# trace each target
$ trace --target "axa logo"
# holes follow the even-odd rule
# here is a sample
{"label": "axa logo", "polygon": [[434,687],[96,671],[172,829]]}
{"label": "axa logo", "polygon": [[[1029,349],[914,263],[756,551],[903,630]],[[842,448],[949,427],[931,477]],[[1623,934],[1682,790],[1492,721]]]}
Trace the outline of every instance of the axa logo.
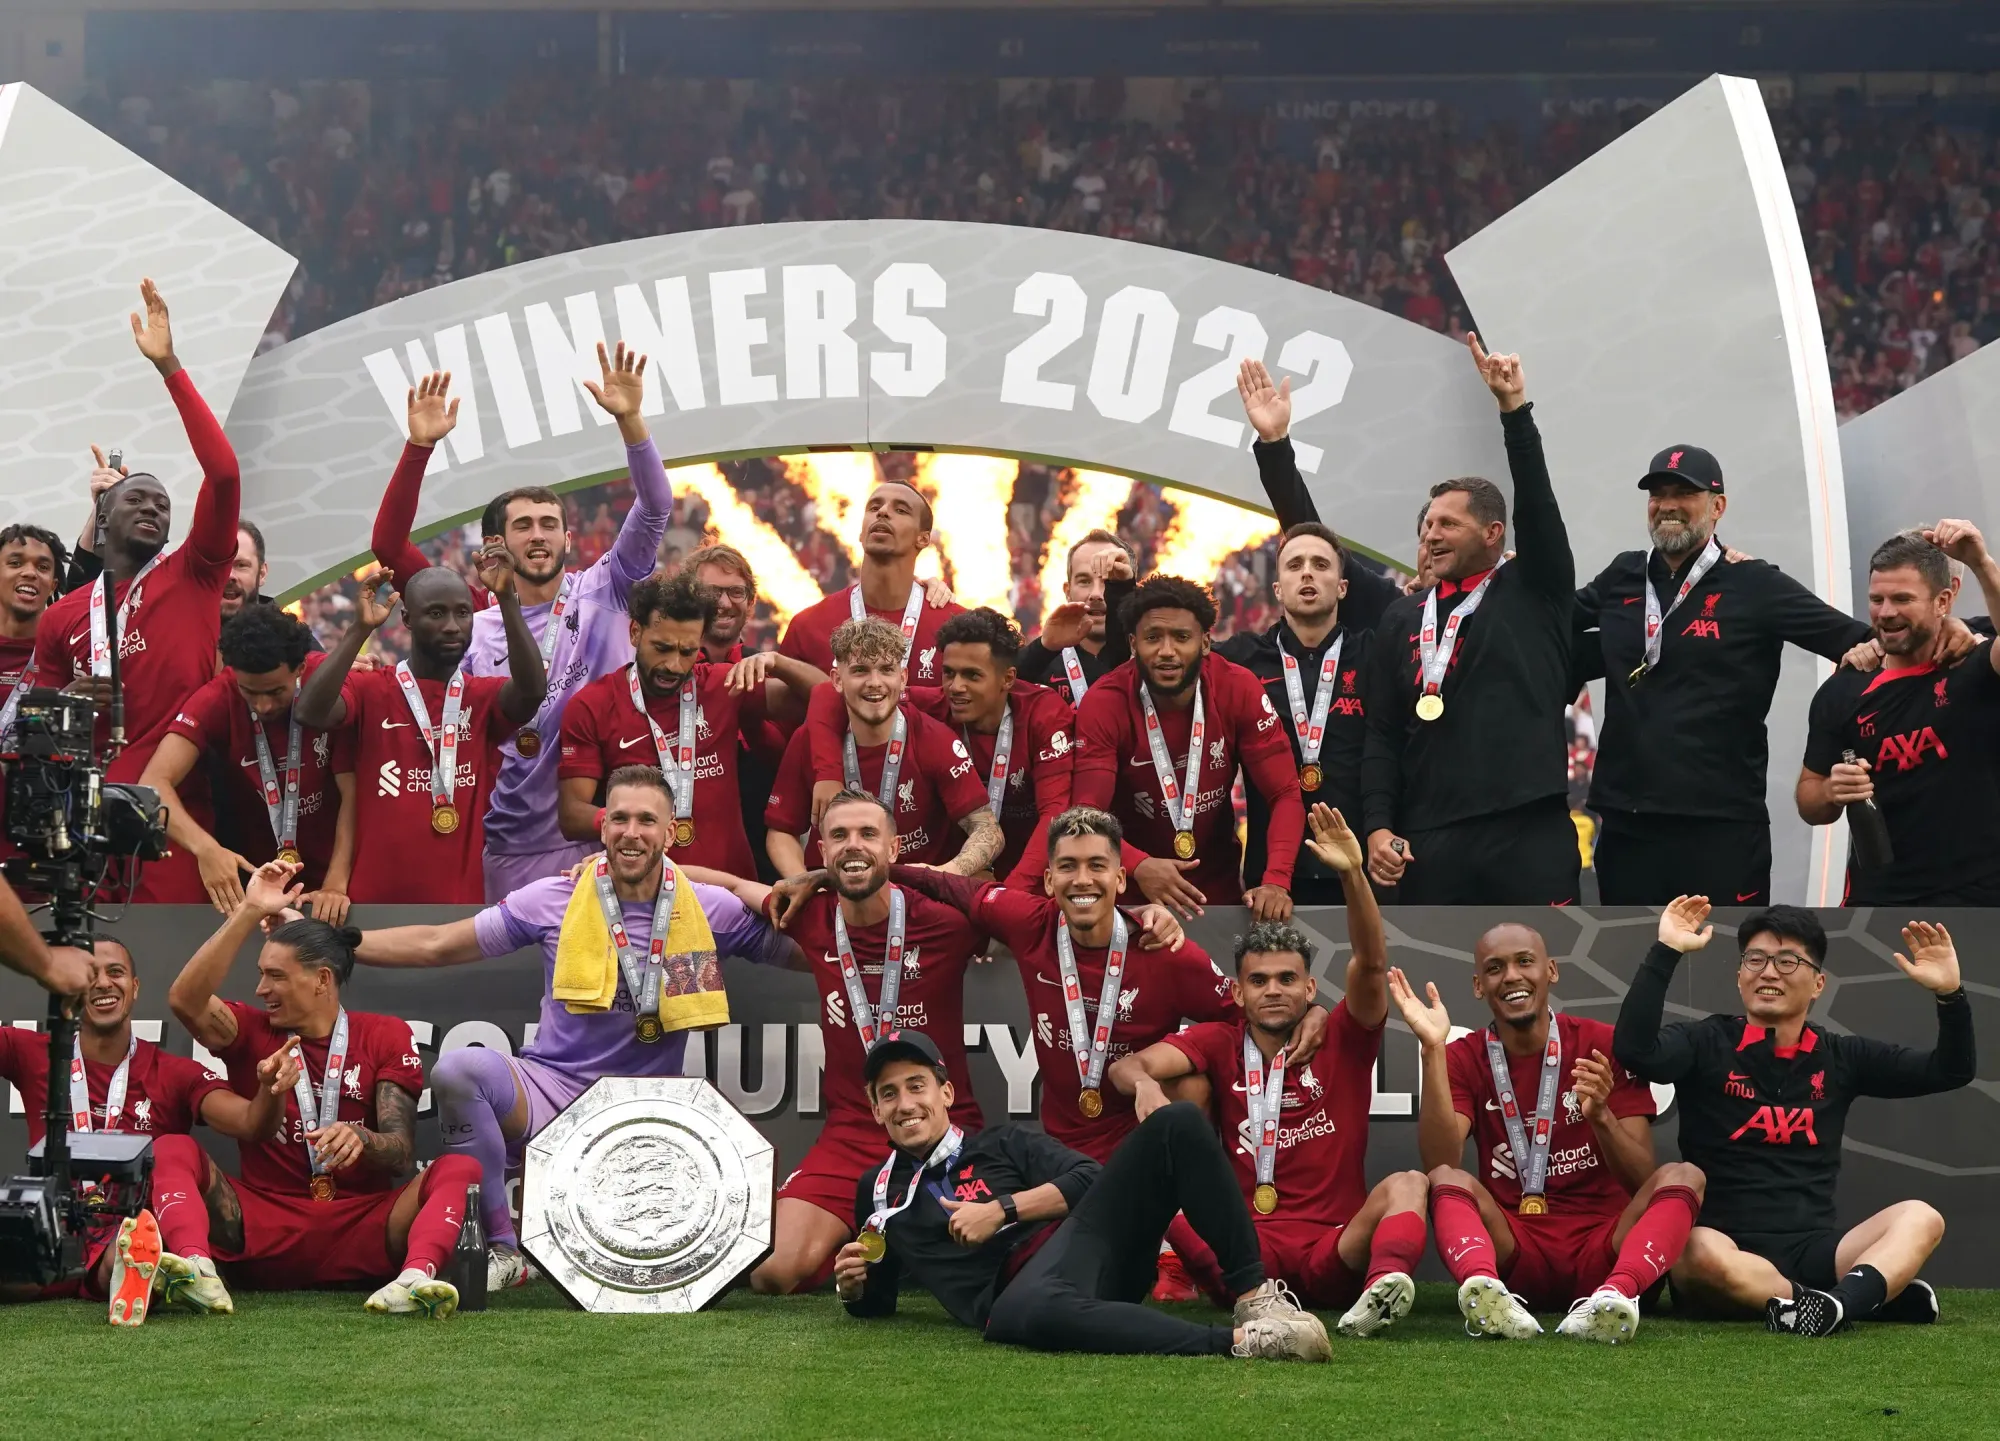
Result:
{"label": "axa logo", "polygon": [[1812,1107],[1790,1108],[1765,1104],[1760,1106],[1730,1137],[1732,1141],[1742,1139],[1754,1131],[1766,1144],[1787,1145],[1802,1136],[1807,1145],[1817,1146],[1818,1142],[1813,1129],[1814,1115]]}
{"label": "axa logo", "polygon": [[401,794],[402,780],[402,769],[397,761],[390,759],[383,762],[378,775],[378,797],[385,799],[394,798]]}
{"label": "axa logo", "polygon": [[1933,751],[1940,760],[1948,759],[1948,751],[1932,727],[1926,726],[1917,731],[1883,737],[1874,769],[1880,774],[1890,771],[1907,771],[1917,769]]}
{"label": "axa logo", "polygon": [[992,1193],[988,1184],[983,1178],[957,1183],[954,1188],[956,1199],[962,1202],[972,1202],[991,1197]]}
{"label": "axa logo", "polygon": [[1357,696],[1340,696],[1332,702],[1333,713],[1344,716],[1361,716],[1365,714],[1363,700]]}
{"label": "axa logo", "polygon": [[1697,617],[1689,622],[1681,634],[1698,638],[1720,639],[1719,621]]}

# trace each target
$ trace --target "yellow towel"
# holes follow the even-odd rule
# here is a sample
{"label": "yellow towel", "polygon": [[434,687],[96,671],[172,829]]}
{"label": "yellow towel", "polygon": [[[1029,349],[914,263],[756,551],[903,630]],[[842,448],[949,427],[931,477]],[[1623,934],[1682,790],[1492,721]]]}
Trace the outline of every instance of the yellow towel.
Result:
{"label": "yellow towel", "polygon": [[[713,935],[690,880],[678,876],[664,959],[659,1015],[665,1030],[705,1029],[726,1024],[730,1017]],[[608,1012],[616,995],[619,973],[616,951],[596,893],[596,876],[609,862],[601,854],[583,865],[561,923],[551,992],[573,1015]]]}

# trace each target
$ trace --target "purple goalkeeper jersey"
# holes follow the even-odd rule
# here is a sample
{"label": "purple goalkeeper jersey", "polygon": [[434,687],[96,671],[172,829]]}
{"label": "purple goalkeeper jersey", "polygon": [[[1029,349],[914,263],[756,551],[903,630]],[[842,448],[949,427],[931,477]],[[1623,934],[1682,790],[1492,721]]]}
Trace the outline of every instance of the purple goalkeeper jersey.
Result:
{"label": "purple goalkeeper jersey", "polygon": [[[680,1076],[688,1032],[671,1032],[652,1045],[638,1041],[635,1031],[636,1006],[621,971],[611,1009],[603,1013],[575,1014],[551,995],[560,926],[576,883],[566,875],[534,881],[477,914],[474,926],[483,956],[496,957],[539,944],[544,954],[545,988],[536,1035],[520,1054],[587,1083],[604,1076]],[[794,951],[792,944],[727,890],[683,880],[692,885],[714,935],[717,958],[737,956],[759,964],[784,965]],[[621,902],[624,923],[633,942],[643,949],[651,940],[652,902]]]}
{"label": "purple goalkeeper jersey", "polygon": [[[549,670],[547,694],[532,725],[541,742],[533,757],[521,756],[515,738],[504,743],[485,823],[485,850],[500,856],[532,855],[559,850],[571,844],[561,836],[557,816],[559,730],[569,698],[588,683],[630,662],[633,656],[626,605],[631,588],[652,573],[672,509],[672,490],[654,442],[650,439],[625,449],[636,498],[612,547],[592,566],[576,574],[564,623],[573,633],[558,641]],[[509,675],[504,619],[498,605],[476,613],[464,665],[469,676]],[[553,603],[523,608],[524,620],[539,642],[545,633]]]}

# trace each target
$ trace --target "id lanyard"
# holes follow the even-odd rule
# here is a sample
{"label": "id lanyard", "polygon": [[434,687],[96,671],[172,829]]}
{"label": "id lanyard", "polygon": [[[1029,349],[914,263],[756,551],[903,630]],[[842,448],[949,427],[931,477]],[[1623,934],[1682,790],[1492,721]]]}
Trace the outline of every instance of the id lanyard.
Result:
{"label": "id lanyard", "polygon": [[1419,641],[1422,696],[1441,697],[1441,688],[1454,654],[1462,626],[1477,611],[1493,581],[1505,563],[1503,559],[1466,595],[1447,620],[1440,640],[1437,619],[1438,586],[1434,585],[1426,595]]}
{"label": "id lanyard", "polygon": [[[86,1070],[79,1037],[73,1038],[73,1050],[70,1070],[71,1130],[89,1133],[93,1128]],[[126,1097],[132,1060],[139,1040],[135,1033],[129,1041],[127,1054],[117,1067],[107,1087],[104,1130],[109,1133],[118,1130]]]}
{"label": "id lanyard", "polygon": [[1080,705],[1088,688],[1088,681],[1076,647],[1064,647],[1060,653],[1063,662],[1066,679],[1074,705]]}
{"label": "id lanyard", "polygon": [[1344,633],[1334,639],[1321,664],[1317,691],[1309,712],[1303,693],[1303,685],[1298,660],[1285,650],[1281,633],[1276,642],[1281,658],[1285,685],[1303,766],[1315,764],[1321,751],[1337,670],[1345,639]]}
{"label": "id lanyard", "polygon": [[1721,558],[1722,550],[1717,540],[1712,536],[1701,553],[1690,567],[1687,576],[1671,604],[1663,612],[1649,573],[1643,583],[1644,617],[1643,661],[1628,677],[1629,682],[1635,683],[1658,664],[1663,642],[1663,627],[1665,618],[1679,608],[1696,585]]}
{"label": "id lanyard", "polygon": [[1156,775],[1161,788],[1168,818],[1178,833],[1192,833],[1192,803],[1199,776],[1205,725],[1201,684],[1198,680],[1195,687],[1184,786],[1176,782],[1171,759],[1167,750],[1158,713],[1147,686],[1141,681],[1138,688],[1143,709],[1146,734]]}
{"label": "id lanyard", "polygon": [[[295,1085],[295,1097],[303,1130],[324,1130],[337,1122],[348,1045],[349,1027],[348,1014],[343,1006],[338,1012],[329,1040],[326,1068],[323,1074],[316,1112],[313,1091],[304,1057],[300,1055],[300,1070]],[[322,1174],[326,1170],[309,1139],[305,1143],[312,1174]]]}
{"label": "id lanyard", "polygon": [[1555,1015],[1551,1010],[1539,1082],[1533,1134],[1530,1140],[1514,1089],[1508,1059],[1493,1026],[1487,1028],[1484,1044],[1510,1147],[1515,1157],[1522,1196],[1521,1209],[1532,1214],[1545,1209],[1541,1200],[1546,1188],[1554,1109],[1561,1081],[1561,1042]]}
{"label": "id lanyard", "polygon": [[1057,957],[1062,984],[1067,1023],[1079,1080],[1080,1093],[1094,1093],[1101,1107],[1101,1083],[1108,1059],[1109,1044],[1117,1011],[1128,946],[1128,929],[1123,915],[1114,911],[1112,940],[1106,956],[1094,1030],[1090,1025],[1085,1010],[1078,967],[1066,919],[1057,916]]}
{"label": "id lanyard", "polygon": [[[922,583],[913,581],[908,600],[899,626],[903,639],[903,661],[906,665],[912,647],[925,597]],[[862,597],[860,584],[856,582],[850,589],[850,618],[857,621],[867,618],[868,612]]]}
{"label": "id lanyard", "polygon": [[949,1165],[957,1156],[964,1142],[964,1133],[955,1125],[951,1125],[926,1160],[915,1168],[901,1201],[891,1207],[888,1203],[888,1188],[895,1163],[901,1153],[893,1151],[878,1171],[872,1186],[873,1210],[863,1229],[882,1234],[889,1219],[910,1207],[918,1193],[927,1170]]}
{"label": "id lanyard", "polygon": [[[1010,771],[1014,734],[1014,715],[1010,704],[1006,709],[996,735],[993,760],[987,783],[989,803],[997,820],[1004,807],[1006,789]],[[970,751],[969,735],[966,748]]]}
{"label": "id lanyard", "polygon": [[838,960],[852,1020],[859,1034],[864,1052],[885,1035],[894,1031],[902,976],[907,913],[905,899],[900,887],[890,886],[890,916],[885,941],[878,1002],[870,1005],[842,913],[835,907],[834,932]]}
{"label": "id lanyard", "polygon": [[1268,1064],[1268,1070],[1254,1038],[1245,1026],[1242,1063],[1246,1107],[1255,1143],[1255,1173],[1257,1184],[1257,1209],[1266,1215],[1275,1208],[1276,1200],[1274,1180],[1287,1052],[1281,1048]]}
{"label": "id lanyard", "polygon": [[[877,798],[893,818],[896,812],[897,782],[907,745],[907,727],[905,715],[900,708],[895,712],[891,735],[884,756],[880,781],[876,791]],[[843,768],[845,785],[850,789],[865,790],[860,773],[858,746],[850,729],[843,742]]]}
{"label": "id lanyard", "polygon": [[654,905],[649,943],[643,953],[633,944],[623,921],[622,907],[614,892],[608,857],[599,856],[594,869],[595,890],[606,927],[614,943],[618,963],[639,1017],[656,1016],[660,1007],[665,950],[676,892],[677,874],[674,866],[661,861],[661,881]]}
{"label": "id lanyard", "polygon": [[254,709],[250,710],[251,732],[254,739],[262,791],[280,858],[286,858],[297,850],[297,822],[300,790],[302,729],[297,712],[297,684],[289,717],[287,753],[281,781],[267,739],[263,723]]}
{"label": "id lanyard", "polygon": [[424,702],[407,661],[397,663],[395,675],[432,757],[431,791],[434,809],[450,807],[455,787],[455,761],[461,727],[462,705],[466,682],[462,666],[454,672],[447,686],[441,727],[434,731]]}
{"label": "id lanyard", "polygon": [[[557,594],[552,603],[538,647],[548,685],[544,698],[535,715],[522,729],[539,736],[542,716],[560,694],[553,662],[564,627],[562,623],[570,607],[577,572],[565,572]],[[539,740],[534,748],[539,750]]]}
{"label": "id lanyard", "polygon": [[[110,571],[106,569],[102,581],[90,587],[90,614],[91,636],[90,671],[95,678],[109,676],[110,660],[110,646],[106,608],[106,596],[113,584]],[[121,647],[128,631],[130,614],[140,601],[143,583],[152,570],[161,563],[164,555],[157,554],[137,572],[128,589],[126,597],[117,609],[117,624]]]}
{"label": "id lanyard", "polygon": [[681,684],[679,699],[679,727],[675,740],[670,743],[649,712],[641,688],[637,661],[628,666],[628,691],[633,704],[649,728],[662,771],[673,797],[676,821],[688,821],[692,815],[696,766],[695,753],[697,737],[695,676],[691,673]]}

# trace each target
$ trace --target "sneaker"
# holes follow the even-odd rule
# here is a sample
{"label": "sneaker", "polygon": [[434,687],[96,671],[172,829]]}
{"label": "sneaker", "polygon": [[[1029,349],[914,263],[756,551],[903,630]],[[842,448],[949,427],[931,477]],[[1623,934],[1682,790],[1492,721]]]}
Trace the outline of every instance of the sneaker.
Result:
{"label": "sneaker", "polygon": [[1846,1326],[1843,1302],[1836,1295],[1802,1286],[1795,1286],[1795,1296],[1790,1300],[1773,1298],[1767,1303],[1766,1324],[1768,1331],[1814,1338],[1830,1336]]}
{"label": "sneaker", "polygon": [[1331,1358],[1331,1347],[1323,1324],[1311,1312],[1294,1311],[1283,1313],[1271,1312],[1243,1324],[1243,1340],[1232,1346],[1231,1354],[1247,1358],[1325,1362]]}
{"label": "sneaker", "polygon": [[198,1314],[233,1315],[233,1300],[216,1271],[214,1263],[209,1257],[186,1258],[164,1252],[160,1259],[156,1283],[164,1301]]}
{"label": "sneaker", "polygon": [[1630,1341],[1635,1335],[1640,1315],[1637,1301],[1610,1287],[1603,1287],[1591,1295],[1577,1300],[1557,1329],[1559,1334],[1573,1338],[1615,1345]]}
{"label": "sneaker", "polygon": [[1415,1291],[1413,1280],[1407,1273],[1393,1272],[1383,1276],[1368,1287],[1354,1304],[1337,1322],[1337,1329],[1342,1335],[1360,1339],[1377,1334],[1408,1314],[1413,1304]]}
{"label": "sneaker", "polygon": [[1926,1282],[1920,1279],[1913,1279],[1899,1294],[1876,1309],[1867,1319],[1884,1322],[1924,1325],[1935,1324],[1940,1318],[1940,1304],[1935,1290]]}
{"label": "sneaker", "polygon": [[1488,1275],[1475,1275],[1467,1279],[1458,1290],[1458,1306],[1464,1318],[1467,1334],[1476,1337],[1494,1337],[1511,1340],[1525,1340],[1541,1336],[1543,1328],[1519,1297],[1512,1294],[1500,1280]]}
{"label": "sneaker", "polygon": [[1253,1320],[1267,1316],[1282,1316],[1300,1313],[1303,1309],[1290,1289],[1280,1280],[1268,1279],[1252,1291],[1241,1296],[1235,1301],[1233,1321],[1236,1326],[1244,1326]]}
{"label": "sneaker", "polygon": [[1188,1275],[1180,1257],[1170,1249],[1165,1249],[1159,1255],[1156,1282],[1150,1297],[1155,1302],[1166,1304],[1194,1302],[1201,1294]]}
{"label": "sneaker", "polygon": [[458,1306],[458,1291],[449,1281],[419,1275],[399,1277],[378,1290],[364,1303],[364,1309],[373,1314],[420,1314],[431,1319],[445,1320],[455,1314]]}
{"label": "sneaker", "polygon": [[133,1327],[141,1325],[146,1318],[156,1272],[162,1253],[158,1225],[150,1210],[143,1209],[135,1215],[122,1220],[116,1237],[109,1289],[108,1318],[111,1325]]}
{"label": "sneaker", "polygon": [[488,1249],[487,1286],[489,1293],[525,1286],[533,1273],[523,1254],[516,1248],[494,1245]]}

